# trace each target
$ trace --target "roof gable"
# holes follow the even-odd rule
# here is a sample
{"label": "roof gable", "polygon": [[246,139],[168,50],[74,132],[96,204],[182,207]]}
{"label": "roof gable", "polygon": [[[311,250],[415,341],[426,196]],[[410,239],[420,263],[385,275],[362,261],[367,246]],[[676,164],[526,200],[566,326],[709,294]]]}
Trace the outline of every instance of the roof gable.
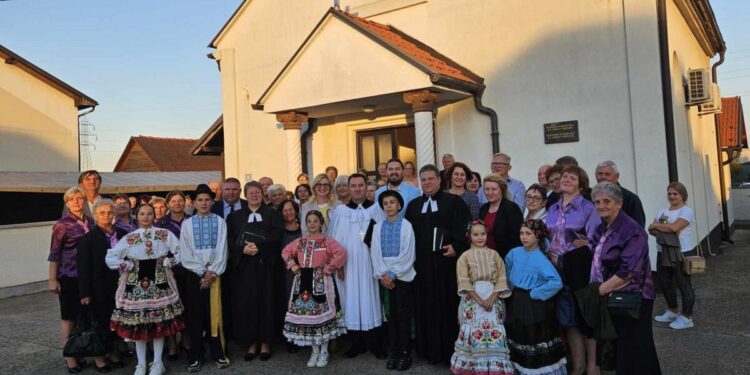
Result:
{"label": "roof gable", "polygon": [[60,91],[74,100],[76,106],[79,110],[97,106],[98,102],[42,69],[0,44],[0,56],[6,64],[17,66],[20,69]]}
{"label": "roof gable", "polygon": [[[403,64],[405,62],[426,76],[428,83],[472,93],[477,92],[484,87],[482,78],[474,73],[421,42],[413,38],[390,25],[385,25],[350,14],[330,7],[297,50],[253,106],[254,109],[273,112],[280,108],[264,108],[272,92],[277,90],[282,80],[293,74],[300,64],[309,63],[306,55],[313,54],[314,58],[329,59],[331,53],[343,53],[331,63],[339,67],[338,74],[346,74],[346,78],[340,76],[338,80],[352,78],[351,71],[356,68],[351,64],[347,66],[341,60],[351,60],[359,57],[360,61],[369,62],[369,59],[381,59],[380,63],[387,64],[387,58],[395,58],[401,62],[399,66],[392,65],[370,71],[368,75],[404,73]],[[379,52],[366,56],[354,56],[353,48],[368,48],[372,41]],[[339,40],[334,43],[339,46],[343,44],[348,48],[329,48],[335,41],[329,35],[334,27]],[[321,45],[327,49],[324,54],[320,52]],[[386,49],[391,54],[383,54],[381,49]],[[320,70],[325,73],[332,70],[327,68]],[[363,94],[353,98],[368,96]],[[359,83],[359,87],[367,86]],[[346,33],[345,37],[340,34]]]}
{"label": "roof gable", "polygon": [[236,21],[239,17],[244,11],[247,7],[251,1],[249,0],[243,0],[219,31],[214,37],[211,41],[208,46],[210,48],[217,48],[217,45],[220,40]]}
{"label": "roof gable", "polygon": [[[116,166],[114,171],[149,171],[172,172],[195,171],[221,171],[223,164],[220,156],[196,156],[191,153],[191,149],[197,140],[193,139],[165,138],[142,136],[131,137],[131,138]],[[139,159],[137,163],[131,163],[130,159]]]}

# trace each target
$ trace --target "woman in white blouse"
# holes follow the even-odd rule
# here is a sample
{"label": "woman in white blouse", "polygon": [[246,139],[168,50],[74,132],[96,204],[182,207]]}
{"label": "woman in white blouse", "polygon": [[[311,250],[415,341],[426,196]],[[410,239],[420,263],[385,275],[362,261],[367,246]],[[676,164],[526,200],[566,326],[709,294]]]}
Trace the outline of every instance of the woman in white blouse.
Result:
{"label": "woman in white blouse", "polygon": [[[124,237],[112,248],[108,250],[105,260],[108,267],[121,270],[121,275],[115,299],[116,307],[112,315],[110,329],[123,338],[135,341],[138,363],[136,367],[135,375],[145,375],[148,368],[146,360],[147,343],[153,340],[154,360],[151,366],[150,375],[162,375],[166,370],[162,360],[165,337],[172,336],[186,327],[182,317],[183,307],[178,294],[175,280],[170,268],[179,261],[179,241],[169,230],[152,227],[155,213],[153,206],[146,204],[137,207],[136,216],[140,228]],[[176,254],[174,258],[167,258],[168,253]]]}

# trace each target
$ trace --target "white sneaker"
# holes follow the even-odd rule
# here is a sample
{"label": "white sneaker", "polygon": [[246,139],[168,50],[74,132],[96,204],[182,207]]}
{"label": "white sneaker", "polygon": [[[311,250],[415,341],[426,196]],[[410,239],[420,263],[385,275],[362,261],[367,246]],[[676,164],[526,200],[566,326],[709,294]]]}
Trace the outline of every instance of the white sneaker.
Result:
{"label": "white sneaker", "polygon": [[307,367],[314,367],[317,365],[319,357],[319,353],[315,352],[314,351],[311,355],[311,356],[307,363]]}
{"label": "white sneaker", "polygon": [[655,316],[654,319],[655,321],[663,323],[671,323],[675,321],[680,315],[669,310],[666,310],[663,314]]}
{"label": "white sneaker", "polygon": [[136,367],[134,374],[135,375],[146,375],[147,373],[147,368],[148,370],[147,364],[137,364]]}
{"label": "white sneaker", "polygon": [[164,362],[153,362],[150,370],[149,375],[162,375],[165,373],[166,369],[163,363]]}
{"label": "white sneaker", "polygon": [[680,315],[671,323],[669,325],[670,328],[677,330],[685,329],[694,327],[694,325],[693,320],[681,315]]}
{"label": "white sneaker", "polygon": [[316,366],[320,368],[327,366],[329,358],[329,354],[327,353],[320,353],[318,357]]}

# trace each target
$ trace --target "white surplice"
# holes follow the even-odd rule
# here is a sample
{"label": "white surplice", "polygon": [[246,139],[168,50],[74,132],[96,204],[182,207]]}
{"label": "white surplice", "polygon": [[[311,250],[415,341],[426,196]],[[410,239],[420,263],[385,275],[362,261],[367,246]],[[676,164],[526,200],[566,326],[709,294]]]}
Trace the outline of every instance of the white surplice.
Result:
{"label": "white surplice", "polygon": [[378,205],[368,201],[361,205],[356,205],[352,202],[348,205],[338,205],[331,216],[331,222],[329,226],[329,234],[347,250],[347,261],[344,267],[344,280],[336,279],[345,322],[347,329],[365,331],[373,329],[383,324],[382,309],[379,295],[378,282],[373,276],[372,263],[368,247],[362,241],[372,218],[377,222],[382,219],[381,211]]}

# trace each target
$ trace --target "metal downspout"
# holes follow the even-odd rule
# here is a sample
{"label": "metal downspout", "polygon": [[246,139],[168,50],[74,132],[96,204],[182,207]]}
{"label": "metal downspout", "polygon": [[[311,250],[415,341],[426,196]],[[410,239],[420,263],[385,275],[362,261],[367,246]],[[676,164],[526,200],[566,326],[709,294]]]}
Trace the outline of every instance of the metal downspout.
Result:
{"label": "metal downspout", "polygon": [[678,181],[678,174],[676,150],[676,138],[675,134],[672,95],[670,60],[670,53],[668,41],[668,34],[666,10],[666,0],[658,0],[657,8],[658,36],[660,54],[663,107],[665,125],[666,151],[669,181]]}
{"label": "metal downspout", "polygon": [[[729,225],[728,210],[725,179],[723,156],[721,141],[719,113],[714,114],[716,144],[718,157],[718,162],[720,185],[720,195],[722,211],[722,240],[731,243],[735,243],[731,238]],[[725,50],[719,51],[719,60],[712,65],[712,81],[715,85],[718,81],[717,74],[717,68],[724,62]]]}
{"label": "metal downspout", "polygon": [[490,117],[491,125],[491,131],[492,149],[493,155],[500,152],[499,140],[498,119],[498,115],[492,108],[486,107],[482,104],[482,97],[486,86],[482,86],[473,96],[476,109],[480,112]]}

